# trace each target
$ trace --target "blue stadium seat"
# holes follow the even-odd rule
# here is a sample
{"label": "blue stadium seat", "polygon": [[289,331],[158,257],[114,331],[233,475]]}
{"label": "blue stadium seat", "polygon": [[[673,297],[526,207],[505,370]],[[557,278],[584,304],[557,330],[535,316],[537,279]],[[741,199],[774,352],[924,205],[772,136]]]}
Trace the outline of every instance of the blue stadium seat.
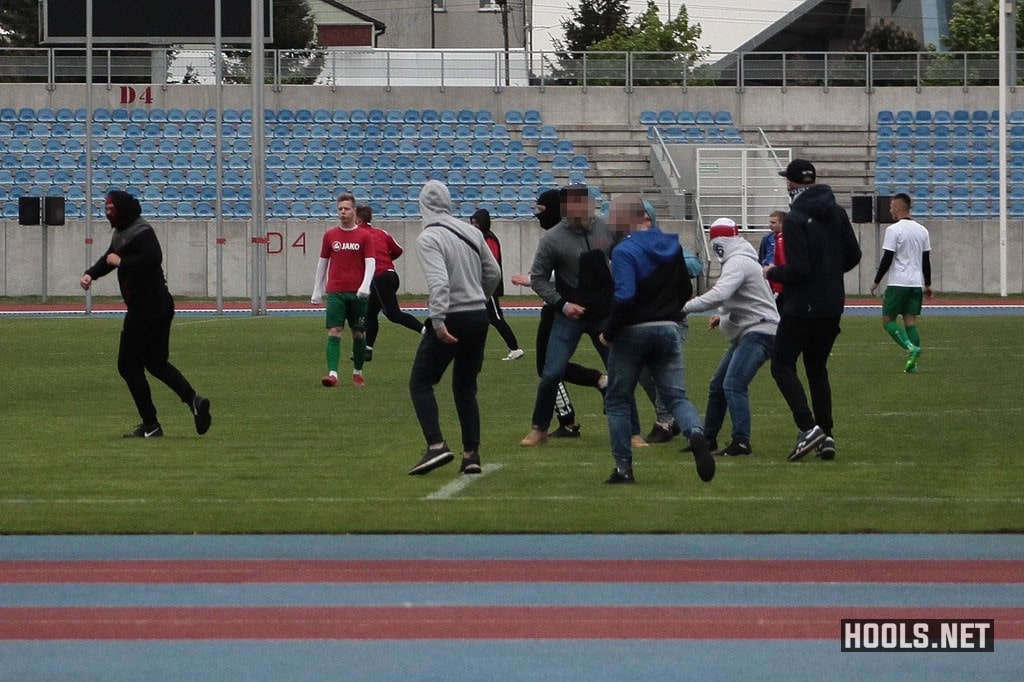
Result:
{"label": "blue stadium seat", "polygon": [[524,124],[533,124],[538,125],[542,123],[542,118],[540,112],[537,110],[532,109],[525,111],[523,116],[524,120]]}
{"label": "blue stadium seat", "polygon": [[934,111],[932,119],[933,123],[938,124],[951,124],[953,120],[951,113],[947,110],[940,110],[942,109]]}
{"label": "blue stadium seat", "polygon": [[914,115],[912,111],[906,110],[900,110],[896,112],[895,119],[896,125],[905,124],[910,124],[914,122]]}
{"label": "blue stadium seat", "polygon": [[698,110],[695,115],[695,123],[698,125],[714,125],[714,115],[709,110]]}
{"label": "blue stadium seat", "polygon": [[879,110],[876,117],[876,124],[890,126],[895,123],[895,116],[891,110]]}

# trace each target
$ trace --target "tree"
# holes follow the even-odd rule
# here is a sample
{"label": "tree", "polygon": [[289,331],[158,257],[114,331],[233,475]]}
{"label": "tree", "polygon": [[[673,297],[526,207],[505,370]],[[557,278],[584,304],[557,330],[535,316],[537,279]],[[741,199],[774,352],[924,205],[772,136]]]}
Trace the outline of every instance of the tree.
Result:
{"label": "tree", "polygon": [[561,19],[560,24],[565,34],[565,40],[554,41],[555,50],[567,52],[584,52],[592,45],[612,35],[618,29],[626,25],[628,17],[628,5],[626,0],[580,0],[580,6],[570,9],[570,19]]}
{"label": "tree", "polygon": [[[948,33],[941,41],[945,48],[954,52],[977,51],[998,51],[999,35],[999,3],[995,0],[960,0],[953,5]],[[1016,45],[1024,45],[1024,12],[1018,11],[1016,17]]]}
{"label": "tree", "polygon": [[659,9],[653,0],[648,0],[646,12],[636,17],[632,23],[620,25],[610,36],[590,45],[588,49],[594,51],[611,51],[685,53],[701,57],[708,52],[707,48],[700,47],[699,40],[703,32],[700,24],[690,24],[686,6],[682,4],[675,18],[664,24],[659,16]]}
{"label": "tree", "polygon": [[898,26],[894,23],[879,19],[874,25],[865,30],[864,34],[852,46],[852,51],[863,52],[920,52],[926,49],[913,33]]}
{"label": "tree", "polygon": [[[269,47],[284,51],[281,56],[280,82],[287,84],[309,84],[314,82],[322,69],[324,58],[324,50],[316,48],[316,24],[307,0],[275,0],[273,4],[273,29],[274,41]],[[247,53],[225,50],[223,76],[226,83],[250,83],[250,72]]]}
{"label": "tree", "polygon": [[37,46],[39,41],[38,4],[37,0],[5,0],[0,6],[0,47],[32,47]]}
{"label": "tree", "polygon": [[[622,24],[609,36],[588,46],[591,60],[621,62],[625,58],[620,54],[599,54],[633,52],[634,80],[649,85],[665,85],[678,83],[684,79],[684,73],[708,54],[708,49],[698,44],[703,31],[699,24],[690,24],[687,7],[681,4],[675,19],[663,23],[659,15],[659,9],[653,0],[648,0],[646,11],[630,22]],[[609,71],[601,75],[614,77],[618,73],[624,74],[621,67],[613,66],[603,69],[600,63],[591,68],[592,74]]]}

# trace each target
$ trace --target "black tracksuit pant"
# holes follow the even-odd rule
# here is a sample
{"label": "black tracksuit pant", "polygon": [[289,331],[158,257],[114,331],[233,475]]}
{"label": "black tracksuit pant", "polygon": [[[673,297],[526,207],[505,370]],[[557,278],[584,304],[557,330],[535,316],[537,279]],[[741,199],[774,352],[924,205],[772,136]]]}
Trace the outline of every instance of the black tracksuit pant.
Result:
{"label": "black tracksuit pant", "polygon": [[196,393],[184,376],[168,361],[171,324],[174,316],[174,303],[170,294],[165,293],[154,300],[129,306],[123,322],[118,357],[118,370],[128,387],[143,423],[154,424],[158,422],[157,413],[146,376],[146,370],[174,391],[183,402],[190,405]]}

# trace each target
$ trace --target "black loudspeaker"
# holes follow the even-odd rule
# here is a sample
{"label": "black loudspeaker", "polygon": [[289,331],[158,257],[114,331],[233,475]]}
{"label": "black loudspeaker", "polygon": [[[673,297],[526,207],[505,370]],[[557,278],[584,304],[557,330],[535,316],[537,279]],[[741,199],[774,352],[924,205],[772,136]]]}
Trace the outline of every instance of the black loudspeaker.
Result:
{"label": "black loudspeaker", "polygon": [[851,202],[851,221],[854,223],[869,223],[873,222],[873,198],[870,196],[853,196]]}
{"label": "black loudspeaker", "polygon": [[19,225],[39,225],[41,216],[41,197],[32,197],[24,196],[19,198]]}
{"label": "black loudspeaker", "polygon": [[46,225],[60,226],[65,224],[65,197],[61,196],[47,196],[44,198],[43,217],[43,223]]}
{"label": "black loudspeaker", "polygon": [[876,221],[879,223],[890,223],[894,222],[893,218],[890,212],[889,204],[892,197],[888,195],[880,195],[875,197],[875,209]]}

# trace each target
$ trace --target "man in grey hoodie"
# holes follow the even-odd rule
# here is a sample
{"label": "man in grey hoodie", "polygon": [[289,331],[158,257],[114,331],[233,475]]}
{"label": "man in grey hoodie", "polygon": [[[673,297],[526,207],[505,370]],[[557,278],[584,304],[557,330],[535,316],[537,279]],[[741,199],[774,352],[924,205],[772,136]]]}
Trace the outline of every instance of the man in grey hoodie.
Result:
{"label": "man in grey hoodie", "polygon": [[723,425],[727,408],[732,420],[732,441],[717,455],[732,456],[752,454],[751,437],[752,432],[748,388],[761,366],[769,359],[774,343],[779,316],[773,295],[753,246],[740,235],[733,220],[721,217],[712,224],[709,235],[711,247],[722,263],[721,273],[714,287],[703,295],[687,302],[683,309],[686,314],[719,308],[719,312],[711,317],[710,328],[718,327],[725,335],[730,345],[710,382],[704,425],[704,432],[713,450],[717,450],[717,436]]}
{"label": "man in grey hoodie", "polygon": [[429,320],[414,359],[409,384],[412,403],[428,446],[420,461],[409,471],[409,475],[422,475],[455,459],[441,432],[437,403],[433,388],[441,379],[450,364],[454,363],[452,390],[462,434],[463,456],[460,473],[477,475],[482,471],[479,454],[480,434],[480,417],[477,399],[477,377],[482,367],[489,321],[486,307],[488,299],[501,281],[501,271],[481,232],[471,225],[451,216],[451,198],[448,188],[437,180],[426,182],[420,194],[420,207],[424,229],[416,239],[417,257],[425,276],[429,292],[428,304]]}

